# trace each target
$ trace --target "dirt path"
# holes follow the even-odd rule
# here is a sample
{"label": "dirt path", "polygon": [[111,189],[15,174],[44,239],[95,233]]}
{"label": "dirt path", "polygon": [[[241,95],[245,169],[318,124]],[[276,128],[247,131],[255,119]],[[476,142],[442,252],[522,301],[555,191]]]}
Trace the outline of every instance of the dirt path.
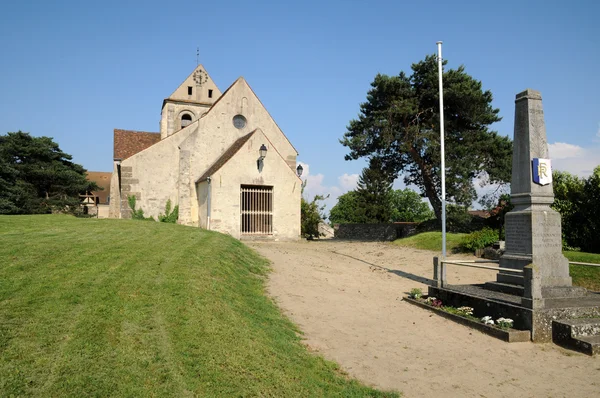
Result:
{"label": "dirt path", "polygon": [[[600,358],[594,358],[562,349],[551,344],[515,343],[509,344],[439,317],[402,301],[401,297],[413,287],[427,288],[422,282],[432,275],[432,252],[396,247],[386,243],[357,243],[333,241],[307,242],[292,242],[252,243],[252,247],[272,261],[274,270],[269,279],[269,292],[286,314],[303,330],[306,344],[327,358],[340,364],[345,371],[367,384],[381,388],[399,390],[409,397],[432,396],[467,397],[600,397]],[[449,283],[473,283],[494,279],[489,271],[461,267],[448,269]]]}

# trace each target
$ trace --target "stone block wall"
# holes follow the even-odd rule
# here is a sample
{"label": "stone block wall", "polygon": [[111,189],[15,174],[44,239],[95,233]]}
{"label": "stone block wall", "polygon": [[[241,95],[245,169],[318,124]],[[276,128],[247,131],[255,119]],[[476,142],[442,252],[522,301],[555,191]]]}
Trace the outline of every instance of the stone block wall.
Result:
{"label": "stone block wall", "polygon": [[334,225],[335,238],[349,240],[374,241],[392,241],[401,238],[413,235],[415,234],[418,223],[411,223],[405,222],[403,223],[362,224],[338,224]]}
{"label": "stone block wall", "polygon": [[134,184],[138,184],[138,180],[133,178],[133,168],[130,166],[122,166],[121,169],[121,218],[132,218],[132,212],[129,206],[128,201],[128,196],[135,196],[138,201],[141,199],[141,193],[137,192],[132,192],[131,186]]}

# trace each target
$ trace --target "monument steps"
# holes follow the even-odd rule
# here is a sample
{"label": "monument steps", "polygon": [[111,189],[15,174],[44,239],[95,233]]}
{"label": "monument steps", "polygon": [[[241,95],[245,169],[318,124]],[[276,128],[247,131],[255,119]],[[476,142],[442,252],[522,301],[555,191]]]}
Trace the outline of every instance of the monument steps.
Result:
{"label": "monument steps", "polygon": [[578,338],[578,342],[582,349],[582,352],[588,353],[593,356],[600,354],[600,336],[584,336]]}
{"label": "monument steps", "polygon": [[573,286],[569,286],[567,287],[546,287],[542,288],[542,296],[549,299],[560,298],[578,298],[587,296],[589,294],[585,288]]}
{"label": "monument steps", "polygon": [[552,324],[552,338],[554,343],[558,345],[584,353],[588,355],[596,355],[600,354],[600,318],[578,318],[574,319],[553,320]]}
{"label": "monument steps", "polygon": [[507,283],[499,282],[491,281],[493,282],[485,282],[485,289],[498,292],[519,296],[524,296],[524,289],[523,285],[519,285]]}

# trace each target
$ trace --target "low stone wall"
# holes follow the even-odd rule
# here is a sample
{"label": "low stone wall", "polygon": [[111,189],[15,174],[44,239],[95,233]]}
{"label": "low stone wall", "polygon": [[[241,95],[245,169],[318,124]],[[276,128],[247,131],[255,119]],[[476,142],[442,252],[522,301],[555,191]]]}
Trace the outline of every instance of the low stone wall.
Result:
{"label": "low stone wall", "polygon": [[402,222],[404,223],[367,224],[334,224],[334,237],[338,239],[369,241],[390,241],[416,234],[416,227],[419,223]]}
{"label": "low stone wall", "polygon": [[98,210],[97,215],[98,218],[108,218],[109,216],[109,205],[105,204],[101,204],[97,206]]}

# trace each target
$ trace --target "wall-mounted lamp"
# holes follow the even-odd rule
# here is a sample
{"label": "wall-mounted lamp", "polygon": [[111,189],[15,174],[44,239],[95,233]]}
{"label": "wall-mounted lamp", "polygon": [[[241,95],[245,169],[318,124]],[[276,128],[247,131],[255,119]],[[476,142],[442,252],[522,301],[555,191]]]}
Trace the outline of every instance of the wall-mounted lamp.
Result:
{"label": "wall-mounted lamp", "polygon": [[259,150],[260,158],[258,159],[262,160],[266,157],[267,151],[267,147],[263,144],[262,144]]}
{"label": "wall-mounted lamp", "polygon": [[298,177],[302,177],[301,176],[303,172],[303,167],[299,164],[296,169]]}
{"label": "wall-mounted lamp", "polygon": [[264,165],[264,163],[263,161],[267,154],[267,148],[263,143],[259,149],[259,157],[257,160],[257,168],[259,172],[263,172],[262,171]]}

